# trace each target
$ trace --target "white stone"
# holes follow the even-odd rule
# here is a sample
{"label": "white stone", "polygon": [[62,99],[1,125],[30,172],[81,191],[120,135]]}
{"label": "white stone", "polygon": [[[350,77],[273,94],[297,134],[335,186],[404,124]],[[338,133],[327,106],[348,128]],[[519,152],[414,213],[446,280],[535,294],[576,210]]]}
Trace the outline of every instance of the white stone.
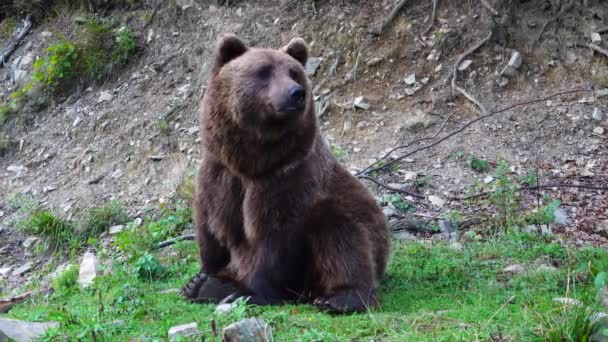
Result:
{"label": "white stone", "polygon": [[111,175],[112,178],[117,179],[123,176],[124,173],[123,172],[121,169],[118,169],[114,171]]}
{"label": "white stone", "polygon": [[464,60],[458,67],[458,71],[464,71],[469,68],[469,67],[472,63],[472,60],[466,59],[468,60]]}
{"label": "white stone", "polygon": [[568,223],[568,217],[566,211],[562,208],[557,208],[554,212],[555,220],[554,218],[554,223],[560,225],[567,225]]}
{"label": "white stone", "polygon": [[600,34],[596,32],[592,32],[590,36],[591,36],[591,40],[593,44],[600,44],[602,42],[602,38]]}
{"label": "white stone", "polygon": [[79,285],[84,288],[90,286],[93,282],[96,277],[97,277],[99,265],[99,260],[97,256],[89,252],[86,252],[80,265],[78,281]]}
{"label": "white stone", "polygon": [[124,230],[124,226],[122,225],[117,225],[109,228],[109,232],[108,230],[109,235],[114,235],[118,234]]}
{"label": "white stone", "polygon": [[258,318],[249,318],[229,325],[222,330],[222,341],[236,341],[259,342],[273,341],[272,332],[269,324],[263,320]]}
{"label": "white stone", "polygon": [[42,37],[47,38],[52,36],[53,34],[52,32],[46,31],[42,31],[40,34]]}
{"label": "white stone", "polygon": [[489,184],[493,182],[495,178],[490,175],[489,175],[485,177],[483,181],[484,181],[485,184]]}
{"label": "white stone", "polygon": [[20,174],[25,172],[28,169],[24,166],[18,165],[10,165],[5,169],[9,172],[12,172],[16,174]]}
{"label": "white stone", "polygon": [[557,297],[552,299],[554,300],[552,301],[559,303],[567,305],[571,305],[578,306],[583,305],[581,304],[583,303],[578,300],[572,298],[564,297]]}
{"label": "white stone", "polygon": [[4,267],[0,268],[0,276],[3,277],[7,277],[10,273],[12,269],[12,267],[8,266],[6,267]]}
{"label": "white stone", "polygon": [[40,239],[31,235],[30,237],[26,238],[22,244],[23,247],[29,249],[33,247],[37,242]]}
{"label": "white stone", "polygon": [[521,66],[523,62],[523,58],[521,54],[517,51],[514,50],[511,55],[508,65],[514,68],[515,69],[519,69]]}
{"label": "white stone", "polygon": [[215,312],[216,315],[226,314],[230,312],[235,309],[238,305],[239,304],[233,303],[227,303],[225,304],[221,304],[216,307]]}
{"label": "white stone", "polygon": [[441,208],[445,205],[445,200],[439,197],[434,195],[429,195],[428,198],[429,202],[435,206]]}
{"label": "white stone", "polygon": [[370,105],[363,96],[358,96],[360,97],[356,97],[354,101],[354,105],[355,107],[360,109],[367,110],[370,108]]}
{"label": "white stone", "polygon": [[107,102],[111,102],[113,99],[113,95],[110,93],[106,91],[102,91],[99,96],[97,100],[97,103]]}
{"label": "white stone", "polygon": [[603,135],[605,131],[603,127],[597,127],[593,129],[593,131],[594,133],[599,135]]}
{"label": "white stone", "polygon": [[195,322],[187,324],[185,324],[171,327],[168,332],[168,336],[169,340],[173,340],[180,336],[186,337],[193,336],[197,334],[198,334],[198,324]]}
{"label": "white stone", "polygon": [[514,264],[514,265],[507,266],[504,270],[505,273],[519,274],[525,272],[525,270],[526,270],[524,266],[518,264]]}
{"label": "white stone", "polygon": [[604,120],[604,114],[602,110],[596,107],[595,107],[593,111],[592,118],[596,121],[600,121]]}
{"label": "white stone", "polygon": [[608,88],[603,88],[605,89],[600,89],[596,91],[596,96],[599,97],[604,97],[608,96]]}
{"label": "white stone", "polygon": [[305,66],[305,71],[307,75],[308,76],[314,76],[320,66],[322,61],[321,58],[317,57],[309,57]]}
{"label": "white stone", "polygon": [[30,271],[33,267],[33,263],[31,262],[26,262],[25,264],[20,267],[13,270],[12,275],[15,276],[21,276],[26,273]]}
{"label": "white stone", "polygon": [[35,322],[29,322],[6,318],[0,317],[0,341],[9,341],[24,342],[37,341],[45,334],[46,330],[60,326],[58,322],[43,322],[39,323]]}
{"label": "white stone", "polygon": [[537,267],[536,272],[541,273],[554,273],[558,271],[558,269],[554,267],[549,265],[542,264]]}
{"label": "white stone", "polygon": [[415,73],[413,73],[411,74],[404,79],[406,80],[404,80],[407,85],[414,85],[416,82],[416,77]]}

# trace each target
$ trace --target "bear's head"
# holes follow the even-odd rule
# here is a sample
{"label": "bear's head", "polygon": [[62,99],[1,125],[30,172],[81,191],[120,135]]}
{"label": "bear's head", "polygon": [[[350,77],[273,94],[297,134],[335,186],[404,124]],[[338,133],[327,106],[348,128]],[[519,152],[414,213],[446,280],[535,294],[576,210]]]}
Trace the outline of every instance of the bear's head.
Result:
{"label": "bear's head", "polygon": [[295,127],[312,109],[312,92],[304,69],[308,56],[308,47],[302,38],[296,38],[279,50],[247,47],[238,37],[232,34],[227,34],[221,37],[216,48],[213,65],[210,71],[215,93],[219,92],[218,96],[227,101],[222,101],[224,115],[231,115],[230,119],[242,129],[254,131],[263,137],[277,136]]}

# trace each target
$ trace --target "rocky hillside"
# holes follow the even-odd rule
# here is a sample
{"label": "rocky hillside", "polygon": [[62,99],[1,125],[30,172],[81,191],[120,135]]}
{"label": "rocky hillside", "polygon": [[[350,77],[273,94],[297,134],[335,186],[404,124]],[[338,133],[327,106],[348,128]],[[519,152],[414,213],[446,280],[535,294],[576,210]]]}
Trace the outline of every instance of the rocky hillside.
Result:
{"label": "rocky hillside", "polygon": [[[32,213],[47,212],[84,232],[100,220],[105,224],[72,251],[72,259],[111,240],[107,230],[137,219],[148,223],[163,217],[166,211],[189,206],[199,151],[197,105],[205,90],[206,75],[216,38],[223,32],[235,32],[251,45],[279,47],[297,35],[307,40],[313,53],[306,70],[314,84],[320,125],[336,156],[377,194],[399,239],[449,238],[456,243],[465,234],[485,236],[513,228],[548,233],[563,246],[607,246],[608,233],[608,6],[604,0],[482,1],[359,1],[351,0],[303,1],[230,1],[178,0],[174,1],[46,1],[44,10],[18,6],[19,0],[0,17],[0,48],[9,45],[28,17],[32,25],[0,71],[0,293],[13,295],[43,279],[40,273],[70,258],[69,252],[53,250],[54,258],[49,258],[48,243],[30,220]],[[53,57],[70,65],[57,72]],[[121,209],[106,209],[119,202]],[[91,219],[102,211],[104,219]]]}

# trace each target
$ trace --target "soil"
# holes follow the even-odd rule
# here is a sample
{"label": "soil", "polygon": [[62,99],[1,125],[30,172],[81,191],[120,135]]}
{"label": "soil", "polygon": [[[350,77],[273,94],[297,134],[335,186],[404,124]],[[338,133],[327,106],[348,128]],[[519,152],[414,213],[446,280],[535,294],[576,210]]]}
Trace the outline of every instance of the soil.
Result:
{"label": "soil", "polygon": [[[535,170],[541,184],[563,183],[608,186],[608,118],[598,122],[590,118],[595,108],[608,112],[608,97],[598,97],[595,91],[608,86],[608,57],[584,47],[593,31],[608,26],[608,8],[603,1],[576,2],[572,8],[560,15],[559,1],[490,1],[502,15],[495,17],[477,2],[440,1],[435,23],[427,35],[421,34],[429,26],[432,1],[410,1],[382,35],[369,33],[389,14],[395,1],[279,1],[261,0],[218,5],[203,1],[176,1],[130,11],[116,10],[105,14],[136,31],[141,53],[107,82],[90,86],[53,101],[45,110],[23,112],[0,128],[15,144],[0,160],[0,266],[18,266],[31,259],[41,268],[47,261],[21,246],[27,236],[13,225],[22,213],[16,203],[22,197],[67,217],[112,199],[119,199],[136,218],[174,195],[178,186],[195,172],[199,150],[196,107],[204,91],[206,73],[217,36],[223,32],[234,32],[252,45],[280,47],[296,36],[304,37],[322,64],[312,77],[320,102],[329,101],[329,109],[319,119],[325,135],[334,148],[340,150],[340,160],[354,172],[365,168],[395,146],[415,143],[393,154],[397,156],[429,143],[415,141],[438,133],[440,137],[482,115],[474,104],[450,90],[454,64],[461,54],[493,30],[492,39],[468,57],[472,62],[466,70],[458,72],[458,84],[479,99],[490,112],[563,91],[578,89],[588,90],[516,107],[481,121],[440,144],[406,158],[390,171],[377,176],[384,183],[398,183],[413,187],[412,171],[429,185],[417,191],[447,200],[441,207],[424,200],[417,204],[419,214],[436,217],[456,209],[473,218],[482,208],[448,199],[468,193],[489,175],[473,171],[466,162],[471,155],[494,162],[505,159],[520,176]],[[552,229],[565,243],[603,245],[608,244],[608,191],[561,188],[540,192],[560,200],[568,215],[568,224]],[[25,55],[42,56],[45,48],[62,36],[72,36],[79,12],[64,10],[36,24],[0,73],[0,99],[6,100],[16,87],[11,80],[13,60]],[[503,87],[499,74],[515,50],[523,55],[523,64]],[[417,91],[407,96],[405,78],[415,73]],[[353,108],[353,100],[362,95],[371,107],[366,110]],[[528,205],[536,204],[536,191],[524,192]],[[369,182],[370,188],[381,198],[387,191]],[[9,286],[26,282],[28,277],[9,278]],[[99,102],[103,91],[111,94],[112,100]]]}

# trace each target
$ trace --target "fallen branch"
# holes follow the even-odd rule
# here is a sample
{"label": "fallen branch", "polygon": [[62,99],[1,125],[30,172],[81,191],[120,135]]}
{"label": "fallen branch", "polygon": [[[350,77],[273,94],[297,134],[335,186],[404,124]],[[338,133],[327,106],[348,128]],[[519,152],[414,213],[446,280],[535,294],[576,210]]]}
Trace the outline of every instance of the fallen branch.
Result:
{"label": "fallen branch", "polygon": [[381,34],[386,28],[396,17],[399,12],[405,5],[408,1],[409,0],[400,0],[395,6],[387,18],[386,17],[379,28],[375,30],[372,30],[372,33],[379,34]]}
{"label": "fallen branch", "polygon": [[488,35],[483,39],[475,45],[467,50],[459,57],[453,68],[452,82],[451,80],[452,93],[456,91],[460,93],[464,96],[470,101],[479,107],[483,115],[487,115],[488,113],[487,109],[473,96],[467,92],[462,88],[458,87],[456,83],[457,79],[458,67],[466,57],[478,49],[491,39],[493,33],[491,30]]}
{"label": "fallen branch", "polygon": [[[590,190],[608,191],[608,186],[586,185],[581,185],[562,183],[555,184],[542,184],[533,186],[529,186],[521,187],[514,190],[518,192],[529,190],[551,189],[556,188],[574,188]],[[461,201],[475,199],[488,196],[493,192],[483,192],[481,193],[464,197],[453,197],[449,199],[452,200]]]}
{"label": "fallen branch", "polygon": [[195,234],[186,234],[181,236],[174,238],[161,242],[155,246],[155,249],[161,249],[172,245],[178,242],[183,241],[190,240],[194,240],[195,238]]}
{"label": "fallen branch", "polygon": [[355,176],[359,176],[359,175],[368,173],[367,171],[380,162],[385,160],[394,152],[400,149],[407,148],[413,145],[427,140],[431,140],[437,137],[443,130],[446,126],[447,122],[451,119],[451,115],[448,115],[445,119],[442,125],[433,136],[429,137],[422,138],[411,142],[405,145],[398,146],[392,149],[379,159],[364,169],[356,173]]}
{"label": "fallen branch", "polygon": [[438,0],[433,0],[433,7],[429,25],[423,32],[422,34],[423,36],[427,34],[433,28],[435,21],[436,17],[436,13],[438,4]]}
{"label": "fallen branch", "polygon": [[602,54],[603,54],[608,57],[608,50],[605,49],[595,44],[590,43],[586,45],[586,46],[593,50]]}
{"label": "fallen branch", "polygon": [[23,21],[23,26],[21,29],[17,30],[15,36],[11,40],[8,45],[4,48],[0,54],[0,67],[3,67],[6,63],[8,59],[28,32],[32,26],[31,15],[29,13]]}
{"label": "fallen branch", "polygon": [[480,0],[483,6],[495,16],[499,16],[499,12],[490,5],[487,1],[488,0]]}
{"label": "fallen branch", "polygon": [[423,199],[425,198],[425,196],[420,194],[414,193],[406,190],[400,189],[395,188],[388,185],[384,184],[378,180],[373,177],[365,175],[362,175],[357,178],[368,180],[386,189],[391,191],[408,195],[416,198]]}
{"label": "fallen branch", "polygon": [[472,125],[478,122],[493,116],[507,111],[516,107],[523,106],[546,101],[552,98],[569,94],[584,92],[591,92],[594,90],[584,89],[577,89],[557,93],[538,99],[517,103],[504,108],[479,117],[469,122],[462,127],[454,131],[432,143],[421,147],[417,149],[392,160],[381,166],[374,167],[372,166],[377,165],[380,160],[375,162],[356,175],[360,177],[360,174],[368,174],[371,172],[379,171],[421,151],[431,148],[447,140],[457,134],[463,131]]}
{"label": "fallen branch", "polygon": [[15,305],[27,299],[32,296],[34,292],[30,291],[14,297],[4,299],[0,299],[0,313],[6,314]]}

